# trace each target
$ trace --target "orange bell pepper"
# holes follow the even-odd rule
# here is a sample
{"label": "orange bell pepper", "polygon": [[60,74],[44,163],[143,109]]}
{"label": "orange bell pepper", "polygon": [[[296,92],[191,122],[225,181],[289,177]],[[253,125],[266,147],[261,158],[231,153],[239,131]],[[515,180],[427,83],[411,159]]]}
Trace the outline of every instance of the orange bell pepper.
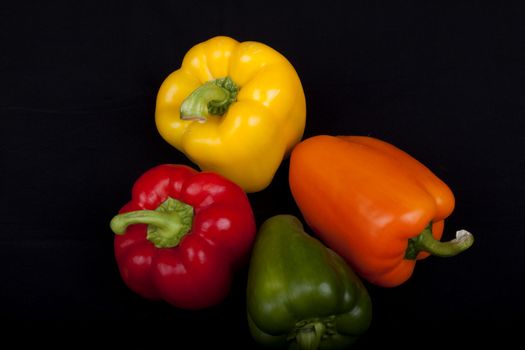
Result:
{"label": "orange bell pepper", "polygon": [[411,156],[392,145],[374,138],[361,136],[328,136],[322,135],[307,139],[296,146],[291,155],[289,179],[291,191],[295,200],[308,224],[327,245],[339,254],[365,279],[372,283],[387,287],[397,286],[409,279],[415,267],[415,261],[431,254],[439,256],[453,256],[473,245],[473,236],[465,230],[457,231],[456,238],[448,242],[440,242],[444,226],[444,221],[453,211],[455,202],[453,194],[447,185],[438,178],[426,167]]}

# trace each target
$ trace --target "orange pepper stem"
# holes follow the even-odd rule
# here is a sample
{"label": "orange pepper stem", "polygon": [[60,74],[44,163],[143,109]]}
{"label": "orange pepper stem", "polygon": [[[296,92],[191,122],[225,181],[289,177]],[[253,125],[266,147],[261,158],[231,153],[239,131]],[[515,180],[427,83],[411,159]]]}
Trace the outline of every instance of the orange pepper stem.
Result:
{"label": "orange pepper stem", "polygon": [[429,224],[419,235],[409,240],[407,249],[405,253],[405,259],[411,260],[415,260],[419,252],[424,251],[436,256],[445,257],[450,257],[458,254],[469,248],[474,243],[474,238],[472,234],[465,230],[460,230],[456,232],[456,238],[447,242],[442,242],[434,238],[432,234],[432,224]]}
{"label": "orange pepper stem", "polygon": [[191,93],[183,102],[180,109],[180,118],[184,120],[196,120],[204,122],[209,115],[223,115],[234,101],[235,103],[239,88],[230,77],[225,77],[210,81],[209,81],[202,85]]}

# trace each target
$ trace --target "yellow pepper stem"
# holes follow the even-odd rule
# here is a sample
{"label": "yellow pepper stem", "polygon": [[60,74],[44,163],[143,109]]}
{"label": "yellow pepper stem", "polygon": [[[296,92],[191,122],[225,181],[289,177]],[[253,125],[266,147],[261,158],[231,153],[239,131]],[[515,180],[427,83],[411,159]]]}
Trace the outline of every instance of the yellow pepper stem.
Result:
{"label": "yellow pepper stem", "polygon": [[181,106],[180,115],[181,119],[186,120],[197,120],[201,122],[205,122],[208,115],[223,115],[231,104],[236,101],[239,88],[229,76],[211,81],[207,82],[192,92],[183,102]]}

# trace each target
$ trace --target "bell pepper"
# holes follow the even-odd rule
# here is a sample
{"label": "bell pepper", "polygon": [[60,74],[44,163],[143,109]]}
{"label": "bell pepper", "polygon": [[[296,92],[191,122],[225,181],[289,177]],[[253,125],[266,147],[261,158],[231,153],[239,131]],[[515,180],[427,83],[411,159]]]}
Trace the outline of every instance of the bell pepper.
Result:
{"label": "bell pepper", "polygon": [[430,254],[443,257],[456,255],[470,247],[474,239],[472,235],[464,230],[457,231],[456,238],[448,242],[441,242],[445,219],[454,211],[455,199],[449,187],[420,162],[391,144],[374,138],[362,136],[334,136],[320,135],[302,141],[293,151],[290,162],[289,181],[292,194],[306,221],[323,242],[340,254],[360,276],[372,283],[387,287],[400,285],[411,277],[417,259],[425,258]]}
{"label": "bell pepper", "polygon": [[249,329],[255,341],[264,346],[287,346],[291,349],[343,349],[355,342],[363,332],[367,330],[371,322],[372,312],[371,298],[361,281],[340,256],[324,246],[321,242],[304,232],[302,224],[296,217],[289,215],[277,215],[265,221],[258,231],[249,267],[247,291],[247,310]]}
{"label": "bell pepper", "polygon": [[267,187],[284,157],[288,156],[292,148],[302,137],[305,125],[306,112],[305,97],[299,77],[290,62],[275,50],[261,43],[248,41],[240,43],[230,37],[218,36],[196,45],[187,52],[180,68],[169,75],[161,85],[157,96],[155,120],[160,135],[170,144],[182,152],[203,170],[216,172],[240,185],[246,192],[257,192]]}
{"label": "bell pepper", "polygon": [[135,182],[132,192],[132,198],[111,221],[110,226],[115,233],[114,250],[121,277],[130,289],[145,298],[164,300],[177,307],[189,309],[203,308],[219,303],[228,294],[234,270],[244,262],[248,263],[248,256],[256,231],[255,222],[251,207],[246,195],[237,185],[217,174],[206,172],[200,173],[188,166],[167,164],[155,167],[146,172]]}

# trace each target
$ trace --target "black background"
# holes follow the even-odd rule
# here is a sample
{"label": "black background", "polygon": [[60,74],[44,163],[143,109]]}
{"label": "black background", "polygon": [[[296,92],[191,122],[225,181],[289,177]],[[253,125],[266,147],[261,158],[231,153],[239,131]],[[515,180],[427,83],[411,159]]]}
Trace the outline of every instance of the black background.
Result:
{"label": "black background", "polygon": [[[285,3],[227,1],[215,2],[172,1],[82,2],[17,2],[0,4],[0,276],[0,313],[10,324],[39,327],[53,323],[56,331],[48,334],[50,340],[73,324],[89,320],[90,328],[74,327],[84,341],[120,325],[124,330],[108,332],[134,349],[189,344],[200,349],[207,345],[255,347],[245,323],[245,270],[238,273],[230,296],[221,304],[207,310],[190,312],[142,299],[127,289],[120,278],[113,256],[113,235],[108,226],[109,220],[129,198],[131,185],[142,172],[160,163],[192,163],[161,139],[153,122],[157,89],[168,74],[179,67],[187,49],[216,35],[228,35],[240,41],[253,40],[268,44],[289,58],[301,77],[308,104],[305,137],[321,134],[366,134],[391,142],[423,162],[450,186],[456,196],[456,209],[447,222],[445,239],[451,239],[455,230],[463,227],[475,234],[476,242],[469,251],[450,259],[431,258],[418,263],[413,277],[401,287],[385,289],[366,284],[375,306],[372,326],[355,347],[368,348],[384,343],[416,349],[427,344],[481,344],[490,340],[501,341],[517,334],[525,308],[523,297],[524,260],[522,222],[525,171],[524,100],[525,47],[522,11],[503,2],[473,3],[336,1]],[[278,213],[299,214],[288,189],[286,160],[268,189],[249,196],[259,223]]]}

